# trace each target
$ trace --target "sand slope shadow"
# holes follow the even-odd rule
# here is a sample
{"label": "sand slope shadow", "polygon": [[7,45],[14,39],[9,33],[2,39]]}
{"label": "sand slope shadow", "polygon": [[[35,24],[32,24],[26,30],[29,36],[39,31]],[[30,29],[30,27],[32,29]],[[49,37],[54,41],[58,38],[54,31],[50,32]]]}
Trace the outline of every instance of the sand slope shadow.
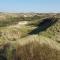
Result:
{"label": "sand slope shadow", "polygon": [[57,19],[55,18],[45,18],[47,19],[43,19],[42,22],[41,22],[36,26],[38,27],[27,34],[33,35],[31,34],[37,34],[44,31],[51,26],[57,22]]}

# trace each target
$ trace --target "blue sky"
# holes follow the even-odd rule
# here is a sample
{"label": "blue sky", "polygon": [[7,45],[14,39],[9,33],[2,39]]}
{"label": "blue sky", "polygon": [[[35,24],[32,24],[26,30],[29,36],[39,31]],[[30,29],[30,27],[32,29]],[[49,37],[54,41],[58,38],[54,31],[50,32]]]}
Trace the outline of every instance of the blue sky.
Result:
{"label": "blue sky", "polygon": [[60,12],[60,0],[0,0],[0,12]]}

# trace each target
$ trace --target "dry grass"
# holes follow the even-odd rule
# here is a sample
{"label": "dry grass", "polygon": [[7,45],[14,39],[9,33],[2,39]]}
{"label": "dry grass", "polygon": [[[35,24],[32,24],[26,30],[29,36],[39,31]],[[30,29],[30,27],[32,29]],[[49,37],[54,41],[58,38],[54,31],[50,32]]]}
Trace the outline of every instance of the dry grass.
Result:
{"label": "dry grass", "polygon": [[[46,16],[43,14],[42,16],[38,17],[40,16],[26,17],[19,17],[21,16],[17,14],[16,16],[10,15],[10,17],[8,13],[6,16],[6,17],[5,21],[4,19],[5,18],[1,17],[0,18],[3,18],[3,19],[0,20],[0,60],[60,60],[60,36],[59,38],[60,34],[60,17],[59,19],[57,15],[57,21],[58,19],[57,23],[45,30],[46,31],[40,32],[39,36],[38,34],[34,35],[29,35],[28,37],[28,33],[30,32],[37,27],[38,24],[43,21],[43,15],[44,16],[45,16],[44,19]],[[19,25],[16,25],[21,21],[29,21],[29,24],[23,26]],[[49,13],[47,16],[48,18]]]}
{"label": "dry grass", "polygon": [[25,38],[24,38],[21,40],[17,42],[16,55],[14,60],[60,60],[60,44],[56,43],[58,42],[52,41],[48,38],[40,36],[30,36]]}

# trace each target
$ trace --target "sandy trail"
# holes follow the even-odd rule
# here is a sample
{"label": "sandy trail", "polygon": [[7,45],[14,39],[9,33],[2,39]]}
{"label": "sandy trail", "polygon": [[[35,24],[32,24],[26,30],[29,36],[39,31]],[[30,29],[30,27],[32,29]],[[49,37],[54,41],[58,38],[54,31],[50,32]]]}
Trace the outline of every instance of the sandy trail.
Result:
{"label": "sandy trail", "polygon": [[29,23],[27,22],[29,21],[21,21],[19,22],[15,25],[11,25],[8,27],[14,27],[21,28],[21,26],[23,26]]}

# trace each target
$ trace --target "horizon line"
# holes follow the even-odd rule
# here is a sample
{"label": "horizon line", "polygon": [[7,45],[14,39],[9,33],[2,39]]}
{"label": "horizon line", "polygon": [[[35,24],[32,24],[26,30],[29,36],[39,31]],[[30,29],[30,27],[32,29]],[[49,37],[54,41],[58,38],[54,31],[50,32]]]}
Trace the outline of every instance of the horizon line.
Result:
{"label": "horizon line", "polygon": [[60,12],[54,12],[56,11],[48,12],[38,12],[28,11],[30,12],[26,11],[24,12],[18,11],[0,11],[0,13],[60,13]]}

